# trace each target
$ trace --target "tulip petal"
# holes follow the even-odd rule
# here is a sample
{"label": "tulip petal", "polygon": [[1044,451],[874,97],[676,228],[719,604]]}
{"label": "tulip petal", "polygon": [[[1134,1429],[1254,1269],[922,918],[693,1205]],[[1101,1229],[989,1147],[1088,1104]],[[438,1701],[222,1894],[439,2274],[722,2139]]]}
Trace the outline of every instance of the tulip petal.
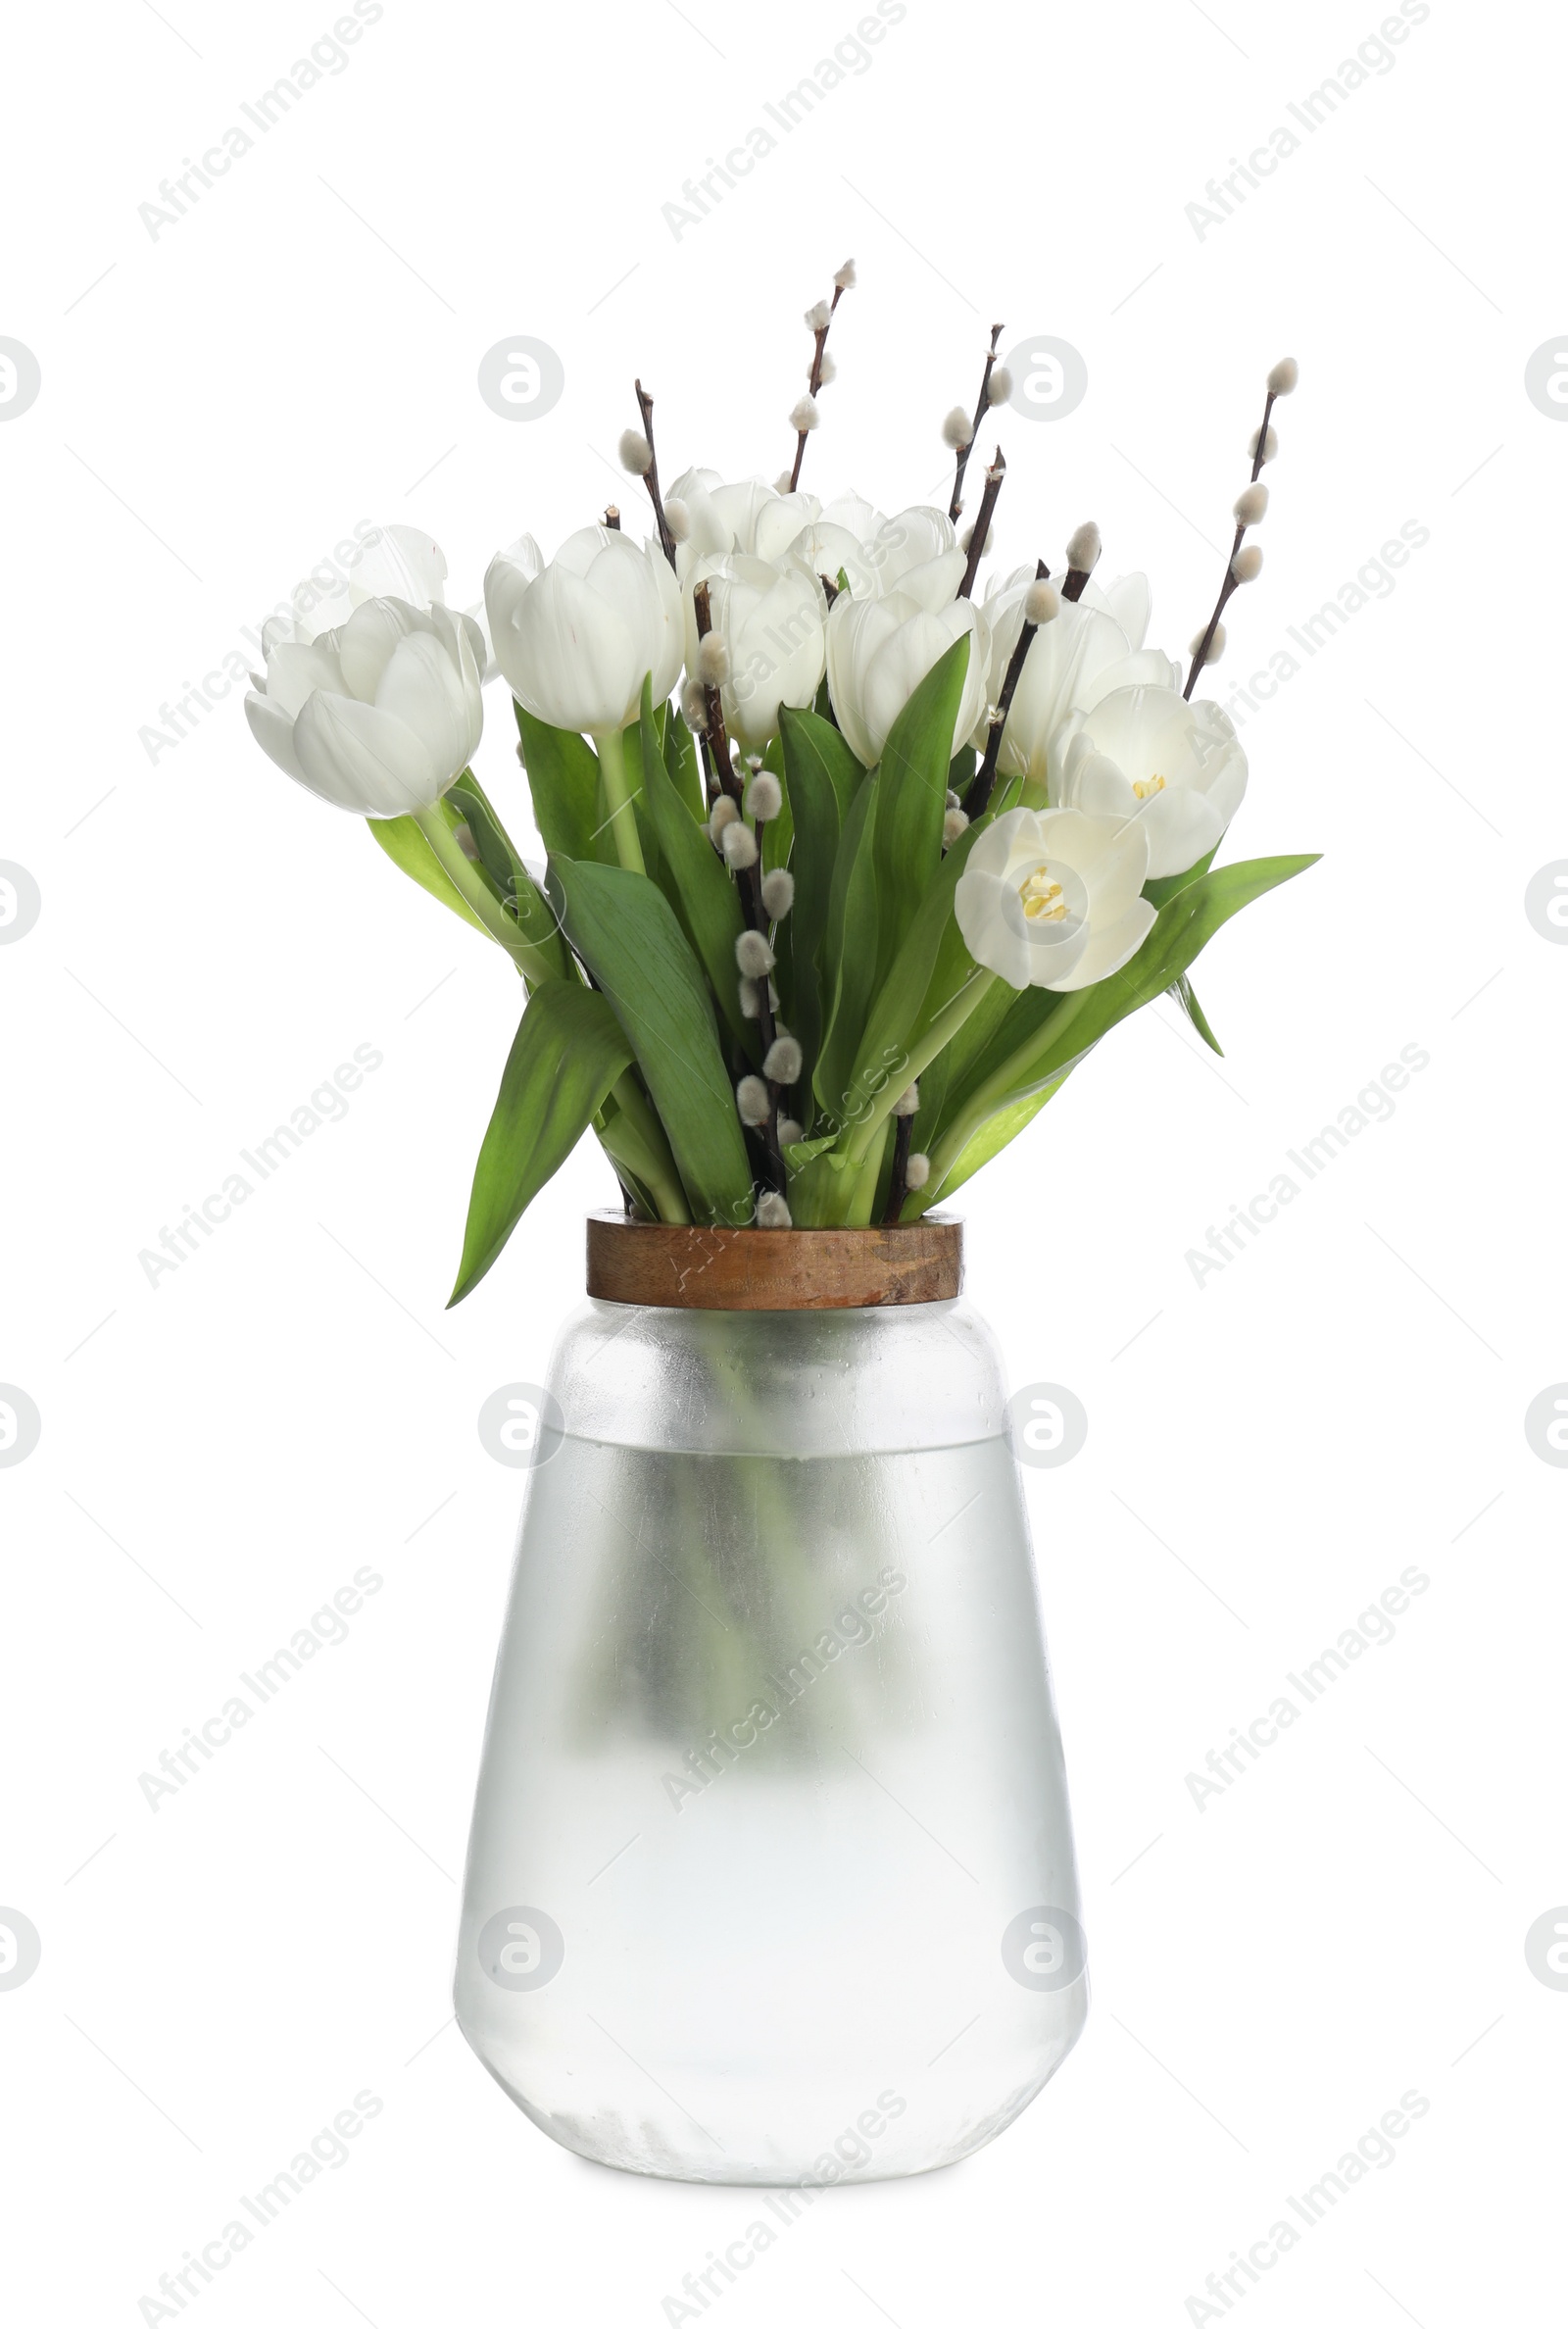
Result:
{"label": "tulip petal", "polygon": [[1089,932],[1087,944],[1074,966],[1066,975],[1051,978],[1048,982],[1054,991],[1068,992],[1094,985],[1121,968],[1140,948],[1156,918],[1155,908],[1141,896],[1133,901],[1124,914],[1106,929],[1096,924]]}
{"label": "tulip petal", "polygon": [[337,694],[346,691],[339,657],[324,639],[306,644],[284,643],[273,648],[267,661],[267,695],[290,719],[294,718],[312,693],[322,688]]}
{"label": "tulip petal", "polygon": [[294,743],[294,719],[272,698],[253,690],[245,698],[246,717],[255,739],[278,768],[299,782],[306,781],[299,764]]}
{"label": "tulip petal", "polygon": [[[450,780],[465,766],[475,743],[467,695],[461,672],[440,640],[427,634],[416,634],[401,640],[388,662],[376,693],[375,706],[412,731],[442,777]],[[478,688],[469,652],[470,673],[475,692]]]}
{"label": "tulip petal", "polygon": [[395,817],[431,806],[447,788],[451,771],[439,771],[413,730],[384,710],[347,697],[318,692],[310,698],[295,722],[294,742],[303,782],[329,801],[363,816]]}

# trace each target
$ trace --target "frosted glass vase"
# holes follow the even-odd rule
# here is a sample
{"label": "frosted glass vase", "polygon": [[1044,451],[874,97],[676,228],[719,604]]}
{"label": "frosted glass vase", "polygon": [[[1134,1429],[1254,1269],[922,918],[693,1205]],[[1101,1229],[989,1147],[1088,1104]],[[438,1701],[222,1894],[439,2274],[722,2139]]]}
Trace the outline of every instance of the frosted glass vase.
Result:
{"label": "frosted glass vase", "polygon": [[564,1328],[552,1363],[489,1712],[470,1841],[456,1982],[457,2019],[482,2063],[541,2130],[589,2159],[657,2176],[737,2185],[857,2181],[914,2173],[957,2160],[998,2135],[1039,2093],[1083,2027],[1088,1978],[1062,1761],[1003,1381],[989,1330],[961,1300],[900,1302],[891,1307],[739,1311],[591,1302]]}

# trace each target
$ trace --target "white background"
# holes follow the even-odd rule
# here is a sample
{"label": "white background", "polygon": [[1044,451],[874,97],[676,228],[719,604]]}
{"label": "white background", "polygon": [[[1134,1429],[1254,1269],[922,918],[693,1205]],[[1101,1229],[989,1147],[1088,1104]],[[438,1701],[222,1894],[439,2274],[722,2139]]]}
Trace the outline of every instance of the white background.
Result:
{"label": "white background", "polygon": [[[447,2023],[456,1889],[520,1483],[479,1448],[475,1411],[499,1383],[537,1378],[581,1283],[580,1215],[612,1192],[591,1143],[559,1177],[480,1292],[445,1316],[471,1164],[517,1008],[514,974],[255,750],[234,694],[154,766],[138,736],[360,519],[412,521],[441,541],[466,605],[493,549],[528,525],[548,547],[602,507],[635,372],[656,388],[662,464],[776,473],[808,346],[800,316],[850,251],[860,264],[804,482],[899,506],[943,492],[942,414],[972,395],[987,325],[1068,338],[1089,364],[1086,401],[1053,425],[1006,414],[1001,562],[1048,556],[1094,514],[1115,570],[1152,572],[1157,643],[1179,652],[1209,609],[1268,363],[1297,353],[1258,586],[1235,603],[1222,697],[1412,520],[1431,542],[1245,725],[1253,777],[1229,854],[1319,848],[1321,866],[1222,932],[1196,976],[1227,1058],[1205,1055],[1167,1003],[1118,1031],[1025,1137],[966,1192],[970,1294],[1001,1334],[1012,1379],[1072,1385],[1092,1422],[1073,1464],[1027,1475],[1083,1867],[1096,2001],[1076,2055],[1010,2133],[954,2171],[831,2195],[712,2308],[728,2323],[1183,2322],[1201,2289],[1412,2088],[1428,2114],[1235,2308],[1261,2324],[1544,2319],[1557,2276],[1568,2000],[1530,1974],[1524,1933],[1568,1894],[1561,1795],[1562,1475],[1526,1445],[1525,1406],[1567,1372],[1560,1234],[1562,997],[1568,959],[1525,918],[1526,881],[1567,851],[1556,671],[1567,433],[1526,399],[1525,362],[1560,328],[1560,26],[1544,13],[1442,1],[1310,136],[1288,113],[1377,29],[1379,5],[954,9],[923,0],[707,221],[673,235],[661,209],[852,29],[854,1],[538,10],[401,1],[180,221],[150,237],[137,211],[327,29],[332,8],[126,0],[12,25],[4,135],[9,251],[1,327],[38,356],[43,393],[0,433],[8,678],[1,850],[41,887],[37,927],[0,954],[9,1177],[0,1368],[41,1411],[40,1445],[0,1478],[4,1799],[0,1897],[40,1930],[40,1968],[0,2000],[6,2309],[28,2323],[120,2323],[365,2088],[385,2106],[321,2179],[186,2309],[218,2324],[640,2323],[758,2213],[745,2195],[616,2176],[558,2151],[509,2105]],[[283,1695],[154,1812],[137,1779],[367,1562],[384,1588]],[[350,1105],[175,1272],[150,1286],[137,1257],[364,1042],[385,1055]],[[1431,1065],[1242,1256],[1198,1286],[1185,1256],[1410,1043]],[[1299,1722],[1201,1811],[1184,1781],[1412,1563],[1430,1587]],[[484,351],[523,331],[560,352],[567,385],[548,417],[508,424],[475,392]],[[1185,208],[1283,124],[1301,147],[1200,236]],[[505,696],[491,691],[478,769],[518,829],[527,819]]]}

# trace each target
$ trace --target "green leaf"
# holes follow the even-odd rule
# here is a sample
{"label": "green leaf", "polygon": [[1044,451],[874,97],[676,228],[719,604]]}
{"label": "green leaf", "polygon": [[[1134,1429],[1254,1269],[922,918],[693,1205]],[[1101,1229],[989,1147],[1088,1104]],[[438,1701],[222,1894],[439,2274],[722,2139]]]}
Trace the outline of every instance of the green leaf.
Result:
{"label": "green leaf", "polygon": [[670,904],[653,880],[615,867],[552,858],[549,880],[551,898],[561,909],[566,935],[603,990],[628,1039],[675,1159],[695,1222],[741,1225],[752,1217],[753,1177],[706,979]]}
{"label": "green leaf", "polygon": [[873,848],[878,915],[878,986],[882,984],[906,935],[924,894],[942,865],[942,837],[953,739],[970,650],[969,636],[956,639],[920,682],[895,721],[885,744],[877,775],[878,798]]}
{"label": "green leaf", "polygon": [[686,937],[710,981],[726,1025],[737,1042],[755,1054],[758,1042],[757,1027],[741,1016],[735,943],[746,925],[737,889],[712,846],[705,825],[697,823],[676,790],[659,744],[650,684],[645,678],[639,735],[643,808],[660,844],[658,862],[649,868],[672,906]]}
{"label": "green leaf", "polygon": [[1146,882],[1142,895],[1157,908],[1162,908],[1170,898],[1208,871],[1217,851],[1217,845],[1185,871]]}
{"label": "green leaf", "polygon": [[549,854],[581,860],[594,856],[596,836],[605,814],[600,804],[600,773],[597,758],[581,734],[548,726],[514,703],[521,754],[527,775],[535,821]]}
{"label": "green leaf", "polygon": [[522,935],[538,950],[537,960],[520,966],[532,985],[544,978],[575,976],[553,912],[471,771],[466,771],[444,799],[460,811],[478,851],[481,867],[504,902],[513,908]]}
{"label": "green leaf", "polygon": [[633,1058],[630,1044],[606,998],[579,984],[563,980],[542,985],[528,1003],[509,1054],[495,1106],[481,1145],[471,1191],[459,1274],[447,1307],[460,1302],[491,1268],[529,1203],[565,1160]]}
{"label": "green leaf", "polygon": [[708,814],[698,749],[694,735],[680,713],[670,707],[664,726],[662,740],[665,768],[678,796],[698,824],[706,824]]}
{"label": "green leaf", "polygon": [[795,901],[781,932],[789,941],[793,1016],[788,1022],[804,1050],[807,1087],[819,1054],[824,1017],[823,973],[820,959],[839,846],[842,810],[854,797],[863,773],[836,730],[810,713],[781,710],[781,736],[787,782],[797,819],[790,866],[795,877]]}
{"label": "green leaf", "polygon": [[787,1165],[792,1172],[801,1170],[813,1160],[833,1148],[837,1138],[836,1133],[785,1145],[782,1152]]}
{"label": "green leaf", "polygon": [[850,1084],[875,984],[877,953],[878,904],[873,860],[873,838],[879,778],[869,777],[859,788],[843,822],[830,889],[827,922],[821,953],[821,991],[824,1002],[825,1036],[812,1080],[816,1098],[834,1124],[843,1120]]}
{"label": "green leaf", "polygon": [[[989,1087],[1006,1077],[999,1105],[1024,1097],[1082,1057],[1109,1028],[1174,985],[1215,932],[1243,907],[1318,862],[1315,854],[1248,861],[1206,872],[1174,894],[1160,911],[1141,949],[1122,969],[1091,987],[1061,996],[1034,988],[1022,993],[971,1070],[961,1091],[950,1088],[944,1129],[958,1122]],[[1053,1023],[1059,1016],[1060,1029],[1054,1037]]]}
{"label": "green leaf", "polygon": [[1186,972],[1183,973],[1168,991],[1176,999],[1196,1029],[1217,1056],[1224,1057],[1223,1049],[1217,1042]]}
{"label": "green leaf", "polygon": [[938,1190],[922,1191],[912,1207],[907,1204],[900,1217],[911,1218],[926,1211],[926,1204],[943,1202],[1023,1131],[1063,1083],[1069,1070],[1064,1070],[1042,1089],[993,1115],[967,1144]]}
{"label": "green leaf", "polygon": [[406,816],[393,818],[369,818],[366,820],[371,835],[396,866],[488,940],[491,935],[452,882],[414,818]]}
{"label": "green leaf", "polygon": [[974,976],[975,966],[958,932],[954,915],[954,896],[970,851],[991,820],[984,817],[969,826],[946,856],[919,905],[898,954],[877,992],[860,1043],[849,1089],[859,1100],[885,1080],[891,1064],[907,1056],[939,1011]]}

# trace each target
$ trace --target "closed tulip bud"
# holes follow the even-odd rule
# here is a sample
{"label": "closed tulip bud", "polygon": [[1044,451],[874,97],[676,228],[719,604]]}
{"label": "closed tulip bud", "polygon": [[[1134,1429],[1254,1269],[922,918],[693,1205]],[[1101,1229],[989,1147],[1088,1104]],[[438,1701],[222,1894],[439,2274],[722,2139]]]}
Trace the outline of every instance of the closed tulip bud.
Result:
{"label": "closed tulip bud", "polygon": [[1286,358],[1279,361],[1271,370],[1267,377],[1267,389],[1269,394],[1276,398],[1288,395],[1293,392],[1298,381],[1299,370],[1297,360],[1293,358]]}
{"label": "closed tulip bud", "polygon": [[906,1088],[894,1105],[892,1114],[897,1117],[912,1116],[918,1112],[920,1101],[918,1081],[915,1081]]}
{"label": "closed tulip bud", "polygon": [[1031,583],[1024,594],[1023,611],[1025,621],[1037,627],[1055,619],[1060,610],[1060,597],[1055,585],[1043,579]]}
{"label": "closed tulip bud", "polygon": [[637,476],[648,476],[653,467],[654,457],[652,448],[643,432],[628,428],[621,435],[618,446],[618,457],[623,468],[630,473]]}
{"label": "closed tulip bud", "polygon": [[759,979],[768,974],[774,966],[775,958],[773,950],[760,930],[745,930],[735,940],[735,956],[738,966],[744,976]]}
{"label": "closed tulip bud", "polygon": [[855,287],[858,279],[855,260],[849,259],[835,273],[833,279],[836,288],[841,291]]}
{"label": "closed tulip bud", "polygon": [[763,907],[770,918],[776,921],[787,916],[793,906],[795,894],[795,876],[785,867],[776,867],[764,874],[761,884],[761,898]]}
{"label": "closed tulip bud", "polygon": [[727,794],[720,794],[712,806],[709,819],[709,830],[715,843],[719,841],[725,828],[735,823],[739,817],[739,811],[733,799]]}
{"label": "closed tulip bud", "polygon": [[786,1148],[804,1139],[804,1130],[802,1124],[791,1116],[780,1116],[778,1124],[778,1132],[781,1145]]}
{"label": "closed tulip bud", "polygon": [[806,312],[805,321],[808,329],[814,332],[826,328],[830,320],[831,310],[828,301],[821,299]]}
{"label": "closed tulip bud", "polygon": [[724,827],[720,844],[726,864],[734,870],[745,870],[755,866],[758,859],[758,845],[750,829],[743,822],[735,821]]}
{"label": "closed tulip bud", "polygon": [[665,521],[672,539],[678,543],[686,541],[689,537],[691,526],[690,513],[684,501],[677,497],[664,501]]}
{"label": "closed tulip bud", "polygon": [[736,1091],[737,1108],[743,1124],[756,1128],[766,1124],[771,1111],[771,1101],[765,1083],[758,1075],[750,1074],[741,1079]]}
{"label": "closed tulip bud", "polygon": [[482,734],[481,673],[485,660],[479,624],[439,605],[422,610],[394,598],[370,598],[357,607],[340,628],[309,643],[280,641],[268,652],[265,689],[246,696],[246,715],[253,733],[270,759],[296,781],[342,809],[363,817],[395,818],[432,807],[468,764]]}
{"label": "closed tulip bud", "polygon": [[1098,524],[1088,520],[1074,531],[1066,546],[1066,556],[1069,568],[1075,571],[1091,572],[1102,555],[1102,539]]}
{"label": "closed tulip bud", "polygon": [[789,415],[789,425],[798,432],[808,432],[816,428],[819,421],[818,410],[814,400],[808,393],[797,400]]}
{"label": "closed tulip bud", "polygon": [[918,1191],[928,1184],[930,1173],[930,1158],[926,1155],[918,1152],[910,1155],[906,1162],[906,1185],[911,1191]]}
{"label": "closed tulip bud", "polygon": [[967,828],[970,820],[962,808],[952,808],[945,813],[942,835],[944,848],[951,848]]}
{"label": "closed tulip bud", "polygon": [[[987,613],[968,599],[953,599],[951,580],[941,603],[928,610],[898,581],[882,598],[839,596],[830,614],[827,628],[827,677],[832,704],[841,731],[854,754],[867,769],[877,764],[894,721],[934,664],[961,635],[969,636],[969,649],[952,741],[943,748],[949,759],[974,730],[985,704],[991,640]],[[962,554],[955,547],[951,555],[961,563]]]}
{"label": "closed tulip bud", "polygon": [[763,1058],[763,1072],[771,1082],[788,1086],[794,1085],[800,1077],[804,1064],[802,1047],[796,1038],[786,1034],[777,1036]]}
{"label": "closed tulip bud", "polygon": [[1249,484],[1233,505],[1233,514],[1241,526],[1253,526],[1260,521],[1267,510],[1269,498],[1268,488],[1259,480]]}
{"label": "closed tulip bud", "polygon": [[941,431],[943,442],[955,452],[961,450],[971,443],[974,431],[970,418],[961,407],[955,406],[944,419]]}
{"label": "closed tulip bud", "polygon": [[[1226,641],[1226,633],[1224,623],[1216,623],[1205,657],[1205,665],[1215,664],[1223,657]],[[1200,631],[1190,643],[1189,656],[1196,656],[1203,645],[1204,631]]]}
{"label": "closed tulip bud", "polygon": [[782,789],[777,776],[763,768],[753,775],[746,793],[745,802],[746,813],[754,819],[760,822],[771,820],[779,815],[782,805]]}
{"label": "closed tulip bud", "polygon": [[994,407],[1005,403],[1010,399],[1013,383],[1012,374],[1006,367],[999,365],[993,368],[987,387],[987,402]]}
{"label": "closed tulip bud", "polygon": [[1254,429],[1250,439],[1248,449],[1249,457],[1255,461],[1259,459],[1261,443],[1261,460],[1265,464],[1275,459],[1278,451],[1278,439],[1276,430],[1271,424],[1266,430]]}
{"label": "closed tulip bud", "polygon": [[731,667],[728,647],[720,634],[710,632],[702,638],[698,653],[698,674],[705,687],[719,687],[729,678]]}
{"label": "closed tulip bud", "polygon": [[552,726],[598,735],[622,729],[637,718],[644,680],[650,678],[655,704],[668,698],[684,657],[682,601],[675,575],[657,543],[640,543],[622,531],[591,525],[568,537],[552,563],[540,570],[536,550],[527,539],[497,555],[485,576],[485,598],[496,661],[516,698],[533,717]]}
{"label": "closed tulip bud", "polygon": [[784,1197],[776,1191],[766,1191],[758,1200],[756,1210],[756,1221],[758,1228],[783,1230],[793,1226],[790,1209]]}
{"label": "closed tulip bud", "polygon": [[736,552],[708,554],[695,561],[684,576],[688,669],[697,669],[700,650],[693,598],[695,586],[707,582],[711,627],[709,638],[721,640],[728,652],[729,671],[721,682],[723,719],[730,737],[744,753],[760,753],[779,733],[782,706],[803,710],[812,704],[824,670],[826,604],[820,580],[803,560],[788,554],[775,559]]}
{"label": "closed tulip bud", "polygon": [[1254,544],[1249,544],[1240,549],[1231,562],[1231,571],[1238,583],[1248,583],[1255,579],[1261,569],[1264,557],[1261,548]]}

